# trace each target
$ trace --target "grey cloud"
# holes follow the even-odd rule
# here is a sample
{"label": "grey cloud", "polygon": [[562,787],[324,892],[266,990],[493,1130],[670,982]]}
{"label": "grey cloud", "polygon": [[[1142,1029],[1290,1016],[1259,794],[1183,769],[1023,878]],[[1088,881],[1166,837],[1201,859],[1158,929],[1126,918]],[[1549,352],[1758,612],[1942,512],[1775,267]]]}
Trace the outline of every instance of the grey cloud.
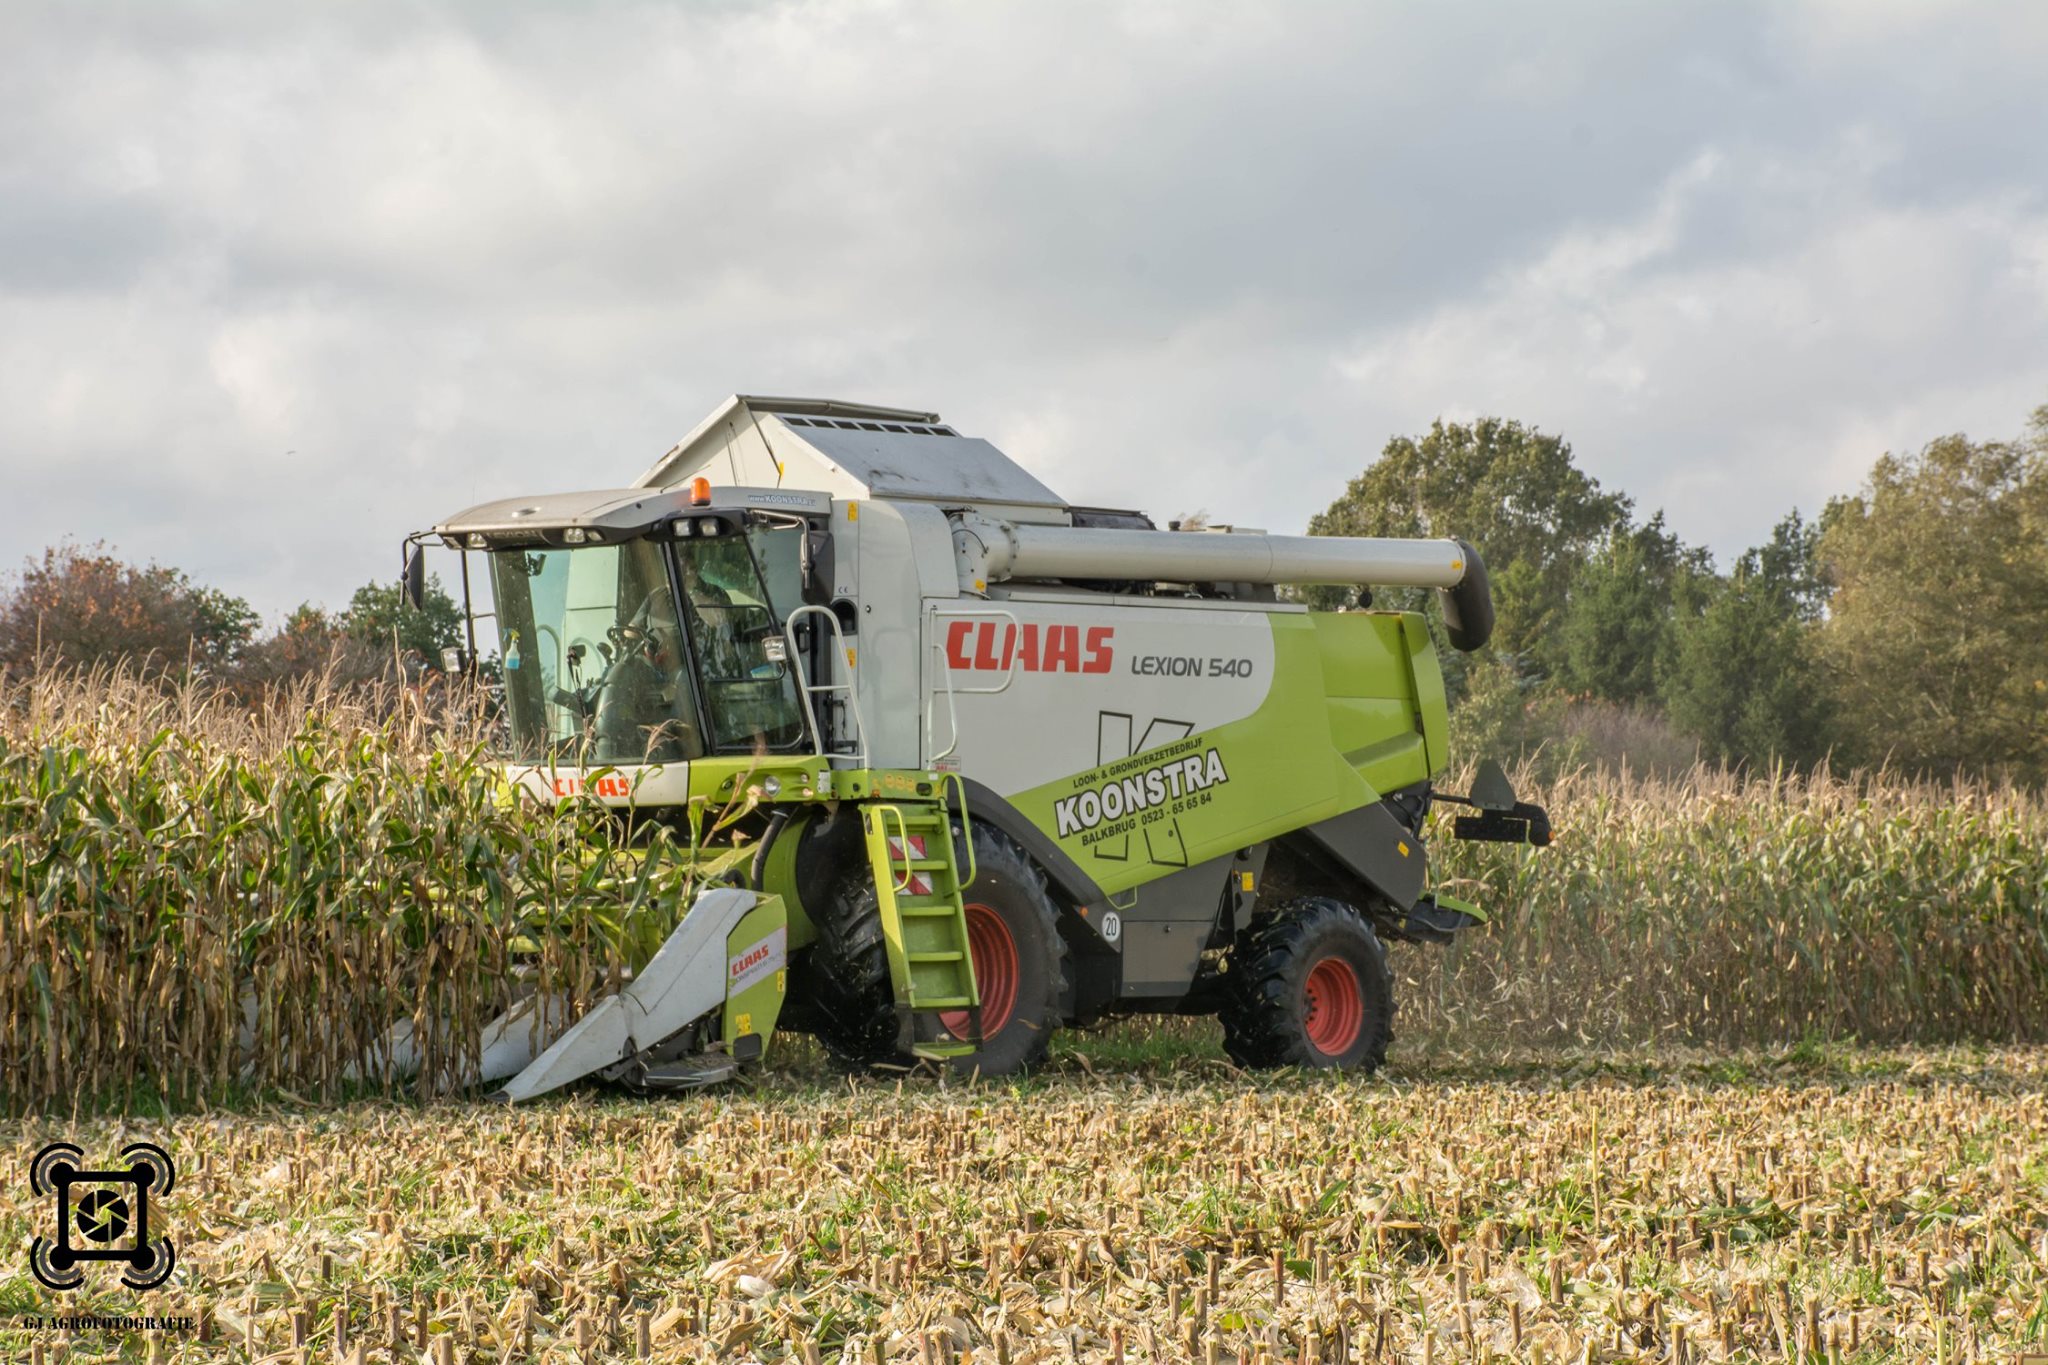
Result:
{"label": "grey cloud", "polygon": [[1024,458],[1067,496],[1296,528],[1390,436],[1444,413],[1505,412],[1566,432],[1589,468],[1725,554],[1762,535],[1783,509],[1847,488],[1876,453],[1959,427],[2002,433],[2048,393],[2048,212],[2037,73],[2048,53],[2048,14],[1996,5],[1924,15],[1867,4],[1397,7],[1133,4],[414,7],[53,8],[21,18],[0,69],[0,460],[14,514],[0,522],[0,565],[69,530],[200,571],[275,613],[388,571],[396,536],[466,502],[520,489],[610,483],[633,473],[729,390],[806,391],[934,406]]}

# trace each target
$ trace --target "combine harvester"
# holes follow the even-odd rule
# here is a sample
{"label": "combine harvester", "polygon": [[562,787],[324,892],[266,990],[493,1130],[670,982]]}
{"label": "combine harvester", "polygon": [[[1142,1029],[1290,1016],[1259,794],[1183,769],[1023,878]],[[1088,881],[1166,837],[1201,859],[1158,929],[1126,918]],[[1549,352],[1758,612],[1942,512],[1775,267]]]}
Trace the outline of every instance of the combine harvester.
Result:
{"label": "combine harvester", "polygon": [[655,956],[572,1027],[530,998],[487,1030],[481,1077],[522,1100],[590,1075],[652,1088],[708,1084],[761,1056],[777,1027],[809,1030],[847,1062],[878,1066],[927,1058],[988,1076],[1017,1072],[1042,1058],[1054,1028],[1130,1013],[1217,1014],[1230,1055],[1244,1065],[1375,1068],[1388,1047],[1393,1006],[1387,942],[1444,942],[1483,919],[1476,907],[1428,890],[1423,828],[1434,801],[1468,806],[1458,837],[1547,844],[1548,820],[1490,767],[1469,798],[1434,791],[1449,756],[1444,680],[1422,615],[1364,609],[1321,613],[1278,598],[1280,584],[1436,587],[1449,642],[1466,651],[1486,642],[1493,612],[1481,556],[1464,541],[1289,537],[1219,527],[1160,531],[1144,514],[1070,505],[995,448],[925,413],[818,400],[733,397],[628,488],[513,499],[472,508],[409,540],[405,586],[419,599],[424,542],[444,546],[488,562],[491,602],[468,601],[472,666],[480,624],[496,630],[513,781],[538,801],[597,800],[631,818],[688,826],[688,808],[758,801],[737,825],[751,851],[724,885],[702,893]]}

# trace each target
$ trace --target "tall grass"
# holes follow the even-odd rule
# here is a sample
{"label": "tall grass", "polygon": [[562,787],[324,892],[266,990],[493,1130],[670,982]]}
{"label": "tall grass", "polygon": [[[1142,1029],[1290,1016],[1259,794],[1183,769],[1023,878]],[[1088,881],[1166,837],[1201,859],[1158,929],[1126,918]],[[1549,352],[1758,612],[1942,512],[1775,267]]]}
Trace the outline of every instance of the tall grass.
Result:
{"label": "tall grass", "polygon": [[430,1090],[464,1082],[478,1028],[519,991],[564,992],[580,1003],[632,944],[663,933],[688,892],[689,852],[659,831],[633,848],[602,812],[572,804],[551,811],[511,801],[481,749],[480,726],[457,708],[430,710],[413,694],[301,688],[254,712],[199,688],[166,693],[129,677],[46,674],[4,684],[0,732],[0,1108],[31,1108],[108,1095],[154,1094],[187,1101],[238,1087],[332,1089],[345,1083],[392,1022],[409,1018],[425,1060],[418,1084]]}
{"label": "tall grass", "polygon": [[[577,804],[551,809],[506,799],[472,715],[408,695],[303,687],[254,710],[198,688],[168,693],[120,676],[0,678],[0,1110],[46,1108],[141,1091],[190,1102],[244,1086],[334,1091],[393,1020],[410,1019],[428,1055],[421,1088],[462,1084],[478,1029],[519,991],[564,992],[579,1004],[666,932],[691,892],[691,840],[644,828],[632,841],[603,813]],[[1662,1039],[1769,1044],[1818,1037],[1908,1041],[2040,1040],[2048,1027],[2048,803],[2011,788],[1827,775],[1752,781],[1701,768],[1655,781],[1579,771],[1538,790],[1558,822],[1558,843],[1545,851],[1432,839],[1438,878],[1494,913],[1494,924],[1451,947],[1399,950],[1401,1032],[1617,1043]]]}

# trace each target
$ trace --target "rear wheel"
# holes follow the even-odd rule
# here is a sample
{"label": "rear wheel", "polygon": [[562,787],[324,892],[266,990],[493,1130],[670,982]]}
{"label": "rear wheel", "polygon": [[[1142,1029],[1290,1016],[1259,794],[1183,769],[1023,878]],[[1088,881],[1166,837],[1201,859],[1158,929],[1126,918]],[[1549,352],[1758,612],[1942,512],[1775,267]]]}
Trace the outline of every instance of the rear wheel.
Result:
{"label": "rear wheel", "polygon": [[1357,909],[1333,899],[1314,897],[1288,902],[1251,922],[1234,945],[1226,978],[1228,993],[1221,1015],[1226,1052],[1239,1064],[1251,1067],[1297,1066],[1373,1070],[1382,1063],[1391,1038],[1392,982],[1382,945]]}
{"label": "rear wheel", "polygon": [[[970,950],[981,998],[982,1045],[951,1063],[956,1071],[998,1076],[1025,1070],[1043,1060],[1058,1018],[1068,950],[1058,931],[1058,912],[1037,869],[1017,847],[987,826],[975,825],[976,880],[963,893]],[[898,1029],[877,897],[870,869],[862,862],[841,874],[816,920],[818,934],[803,981],[816,1002],[817,1037],[839,1059],[860,1066],[909,1063],[898,1047]],[[972,1037],[972,1012],[959,1009],[938,1014],[937,1024],[959,1040]]]}

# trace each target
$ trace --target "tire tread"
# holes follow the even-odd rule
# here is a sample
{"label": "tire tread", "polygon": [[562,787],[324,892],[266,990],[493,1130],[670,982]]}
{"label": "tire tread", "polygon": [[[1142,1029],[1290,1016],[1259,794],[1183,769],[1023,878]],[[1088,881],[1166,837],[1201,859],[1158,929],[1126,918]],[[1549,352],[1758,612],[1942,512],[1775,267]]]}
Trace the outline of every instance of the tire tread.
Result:
{"label": "tire tread", "polygon": [[1318,942],[1334,937],[1350,937],[1363,948],[1371,969],[1361,978],[1369,1042],[1355,1068],[1369,1073],[1382,1065],[1392,1036],[1393,988],[1384,948],[1364,916],[1355,907],[1332,898],[1309,896],[1286,901],[1257,917],[1241,931],[1231,952],[1227,992],[1220,1012],[1226,1053],[1241,1066],[1260,1069],[1288,1066],[1326,1066],[1329,1062],[1307,1041],[1302,1002],[1289,976]]}

